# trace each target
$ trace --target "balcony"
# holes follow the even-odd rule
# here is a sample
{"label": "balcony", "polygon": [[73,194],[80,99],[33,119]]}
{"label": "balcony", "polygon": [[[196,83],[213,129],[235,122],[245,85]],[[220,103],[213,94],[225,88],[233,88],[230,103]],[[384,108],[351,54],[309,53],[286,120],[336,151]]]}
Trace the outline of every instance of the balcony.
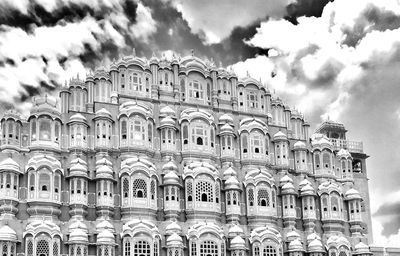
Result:
{"label": "balcony", "polygon": [[353,153],[363,153],[363,142],[344,140],[339,139],[335,139],[329,138],[330,142],[333,144],[334,150],[340,150],[341,148],[346,149],[350,152]]}

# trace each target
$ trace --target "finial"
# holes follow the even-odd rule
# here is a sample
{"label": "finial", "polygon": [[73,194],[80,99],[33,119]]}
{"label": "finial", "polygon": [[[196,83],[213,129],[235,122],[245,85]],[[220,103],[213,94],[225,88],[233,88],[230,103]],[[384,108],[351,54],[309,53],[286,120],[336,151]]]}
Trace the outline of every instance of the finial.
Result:
{"label": "finial", "polygon": [[135,58],[136,56],[136,51],[134,47],[132,53]]}
{"label": "finial", "polygon": [[191,49],[191,55],[193,58],[194,54],[194,49]]}
{"label": "finial", "polygon": [[247,77],[250,77],[249,72],[247,69],[246,72]]}
{"label": "finial", "polygon": [[220,60],[219,65],[219,67],[222,68],[222,62]]}

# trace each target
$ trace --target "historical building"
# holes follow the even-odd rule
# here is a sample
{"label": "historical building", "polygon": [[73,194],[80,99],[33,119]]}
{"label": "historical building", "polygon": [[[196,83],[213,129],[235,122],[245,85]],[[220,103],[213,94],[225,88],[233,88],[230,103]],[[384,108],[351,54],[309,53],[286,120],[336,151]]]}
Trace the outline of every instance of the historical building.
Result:
{"label": "historical building", "polygon": [[23,118],[13,110],[6,112],[1,120],[0,185],[0,251],[3,256],[57,256],[61,255],[136,256],[331,256],[370,255],[371,229],[366,161],[367,156],[363,151],[362,143],[347,140],[345,126],[331,121],[323,122],[312,135],[309,125],[301,114],[288,106],[258,81],[249,77],[239,79],[234,73],[193,56],[169,60],[153,57],[149,60],[132,55],[115,61],[108,67],[101,67],[84,79],[73,78],[61,90],[57,99],[45,95],[34,98],[30,115]]}

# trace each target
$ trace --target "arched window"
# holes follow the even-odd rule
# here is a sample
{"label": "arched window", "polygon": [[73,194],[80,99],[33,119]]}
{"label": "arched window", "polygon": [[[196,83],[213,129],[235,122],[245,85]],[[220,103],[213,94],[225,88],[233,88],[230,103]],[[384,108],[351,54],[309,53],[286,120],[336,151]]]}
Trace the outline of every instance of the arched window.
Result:
{"label": "arched window", "polygon": [[123,255],[126,256],[131,256],[131,242],[126,238],[124,239],[123,252],[124,250]]}
{"label": "arched window", "polygon": [[242,152],[244,153],[248,153],[248,136],[247,134],[243,134],[242,137]]}
{"label": "arched window", "polygon": [[205,240],[207,241],[203,241],[200,245],[200,256],[218,256],[219,254],[218,246],[215,241]]}
{"label": "arched window", "polygon": [[30,191],[34,191],[35,189],[35,174],[33,173],[31,173],[29,177],[29,189]]}
{"label": "arched window", "polygon": [[49,242],[43,239],[41,240],[39,240],[36,244],[36,255],[39,256],[46,256],[50,255]]}
{"label": "arched window", "polygon": [[330,168],[331,164],[330,154],[326,152],[324,152],[323,155],[323,164],[324,168]]}
{"label": "arched window", "polygon": [[121,136],[122,140],[126,140],[127,138],[127,124],[126,120],[122,120],[121,123]]}
{"label": "arched window", "polygon": [[314,156],[314,158],[316,169],[320,169],[320,157],[319,153],[315,153]]}
{"label": "arched window", "polygon": [[203,181],[199,181],[196,185],[196,201],[200,202],[213,202],[213,189],[211,184],[210,183],[210,182]]}
{"label": "arched window", "polygon": [[254,191],[251,187],[248,191],[248,198],[249,206],[254,206]]}
{"label": "arched window", "polygon": [[152,145],[151,145],[153,137],[153,126],[151,122],[149,120],[148,127],[148,140],[151,148]]}
{"label": "arched window", "polygon": [[275,248],[270,245],[266,245],[268,246],[265,246],[263,254],[263,256],[277,256],[276,248]]}
{"label": "arched window", "polygon": [[269,193],[267,189],[259,189],[258,192],[258,205],[261,206],[269,206],[270,204]]}
{"label": "arched window", "polygon": [[134,256],[151,256],[150,244],[146,241],[140,240],[134,244]]}
{"label": "arched window", "polygon": [[150,188],[151,199],[154,200],[156,196],[156,189],[155,182],[156,181],[152,180],[151,179]]}
{"label": "arched window", "polygon": [[198,81],[196,80],[194,80],[189,83],[189,97],[196,99],[204,99],[204,92],[202,84]]}
{"label": "arched window", "polygon": [[192,181],[188,181],[186,185],[187,195],[187,200],[188,202],[192,202],[193,200],[193,186]]}
{"label": "arched window", "polygon": [[43,191],[50,192],[50,175],[46,173],[40,173],[39,176],[39,187],[40,191]]}
{"label": "arched window", "polygon": [[123,178],[123,197],[126,198],[128,197],[129,193],[129,182],[127,178],[125,178],[127,177]]}
{"label": "arched window", "polygon": [[147,198],[147,186],[146,182],[142,179],[135,179],[133,183],[133,197],[138,198]]}
{"label": "arched window", "polygon": [[328,210],[328,200],[327,195],[323,195],[322,198],[322,208],[324,212],[327,212]]}
{"label": "arched window", "polygon": [[338,212],[339,210],[339,200],[337,195],[331,195],[331,210],[334,212]]}
{"label": "arched window", "polygon": [[51,120],[48,118],[43,118],[39,119],[39,139],[45,141],[50,141],[51,139]]}
{"label": "arched window", "polygon": [[183,129],[182,134],[183,140],[183,144],[186,145],[188,144],[188,128],[187,124],[184,124],[182,128],[183,128],[182,131]]}
{"label": "arched window", "polygon": [[180,83],[181,99],[183,101],[185,101],[185,81],[186,80],[182,79],[181,78]]}

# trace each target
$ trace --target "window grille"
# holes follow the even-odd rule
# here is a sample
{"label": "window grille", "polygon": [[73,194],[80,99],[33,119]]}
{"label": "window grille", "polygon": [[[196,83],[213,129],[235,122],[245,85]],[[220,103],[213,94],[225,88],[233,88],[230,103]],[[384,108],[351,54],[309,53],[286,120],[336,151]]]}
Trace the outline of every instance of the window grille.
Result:
{"label": "window grille", "polygon": [[261,206],[269,206],[270,204],[269,198],[269,194],[268,190],[264,189],[260,189],[258,192],[258,205]]}
{"label": "window grille", "polygon": [[124,256],[130,256],[131,254],[131,245],[130,241],[126,239],[124,243]]}
{"label": "window grille", "polygon": [[200,245],[200,256],[218,256],[218,248],[217,244],[213,241],[203,241]]}
{"label": "window grille", "polygon": [[213,189],[210,183],[205,181],[201,181],[196,184],[196,201],[211,202],[213,202]]}
{"label": "window grille", "polygon": [[[59,246],[57,241],[56,241],[54,242],[53,243],[53,256],[58,256],[59,254]],[[78,249],[80,249],[79,246]]]}
{"label": "window grille", "polygon": [[188,199],[186,200],[191,201],[193,200],[193,188],[192,181],[188,181],[187,184],[187,188],[186,186],[187,192],[187,197]]}
{"label": "window grille", "polygon": [[148,242],[144,241],[137,241],[134,246],[134,256],[150,256],[151,254],[150,246]]}
{"label": "window grille", "polygon": [[193,242],[191,244],[191,256],[196,256],[197,255],[197,251],[196,244],[197,243]]}
{"label": "window grille", "polygon": [[142,179],[135,179],[133,183],[133,197],[138,198],[147,198],[147,186],[146,182]]}
{"label": "window grille", "polygon": [[264,249],[264,255],[262,256],[277,256],[277,253],[275,248],[270,245],[267,245]]}
{"label": "window grille", "polygon": [[155,187],[155,182],[156,181],[152,180],[150,186],[151,199],[154,200],[155,198],[155,190],[156,192]]}
{"label": "window grille", "polygon": [[27,243],[27,254],[28,256],[32,256],[33,254],[33,244],[32,240],[29,240]]}
{"label": "window grille", "polygon": [[252,188],[248,190],[248,196],[249,206],[254,206],[254,191]]}
{"label": "window grille", "polygon": [[49,250],[49,243],[45,240],[39,240],[36,245],[36,255],[39,256],[44,256],[42,255],[48,256],[50,251]]}

